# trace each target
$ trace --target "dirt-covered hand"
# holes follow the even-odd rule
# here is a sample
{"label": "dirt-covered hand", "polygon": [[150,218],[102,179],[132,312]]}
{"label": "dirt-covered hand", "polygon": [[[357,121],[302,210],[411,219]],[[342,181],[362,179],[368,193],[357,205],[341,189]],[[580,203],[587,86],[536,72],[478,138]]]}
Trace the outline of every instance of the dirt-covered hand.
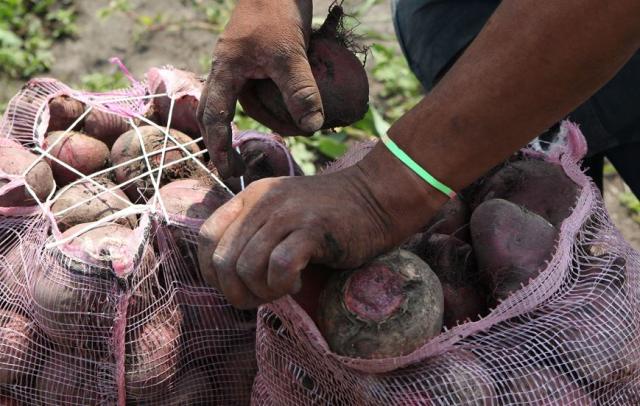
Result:
{"label": "dirt-covered hand", "polygon": [[312,10],[312,0],[281,0],[275,7],[272,0],[239,0],[228,24],[218,40],[214,51],[212,67],[198,107],[198,118],[203,136],[212,161],[223,178],[240,175],[244,170],[241,158],[231,147],[231,125],[237,100],[246,82],[252,79],[271,79],[276,83],[291,115],[301,130],[314,132],[323,125],[324,115],[320,95],[306,55],[311,28]]}
{"label": "dirt-covered hand", "polygon": [[[446,199],[424,192],[424,186],[413,179],[395,162],[388,163],[375,159],[332,174],[304,177],[287,177],[264,179],[253,183],[245,190],[215,212],[200,229],[199,244],[199,263],[204,280],[224,293],[230,303],[241,308],[250,308],[295,292],[301,288],[301,271],[310,263],[327,265],[336,268],[352,268],[395,246],[422,226]],[[376,154],[387,153],[373,150]]]}
{"label": "dirt-covered hand", "polygon": [[338,267],[350,267],[358,265],[378,252],[388,244],[390,222],[386,214],[366,193],[354,178],[338,174],[325,176],[264,179],[253,183],[244,191],[218,210],[200,229],[199,262],[205,280],[222,291],[230,303],[241,308],[250,308],[300,289],[300,272],[310,262],[319,262]]}

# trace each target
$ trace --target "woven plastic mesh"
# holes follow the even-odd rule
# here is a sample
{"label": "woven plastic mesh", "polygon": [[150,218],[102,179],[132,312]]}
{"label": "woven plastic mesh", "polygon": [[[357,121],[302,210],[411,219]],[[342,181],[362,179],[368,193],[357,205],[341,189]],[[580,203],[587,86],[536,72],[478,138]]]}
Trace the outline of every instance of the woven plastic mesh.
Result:
{"label": "woven plastic mesh", "polygon": [[545,153],[526,151],[562,165],[567,175],[580,186],[580,194],[571,216],[563,222],[555,253],[539,276],[502,302],[487,316],[478,321],[461,324],[435,337],[413,353],[398,358],[369,360],[344,357],[332,353],[312,320],[292,298],[285,298],[260,309],[258,316],[257,351],[259,370],[253,390],[254,404],[285,405],[596,405],[625,405],[640,404],[640,332],[639,328],[640,256],[627,243],[611,223],[597,190],[579,168],[578,163],[587,148],[577,126],[565,123],[559,142]]}
{"label": "woven plastic mesh", "polygon": [[[16,190],[25,190],[34,199],[30,205],[0,207],[0,404],[49,405],[213,405],[248,405],[256,371],[255,342],[256,321],[255,312],[239,311],[230,306],[217,291],[206,286],[197,270],[196,236],[203,219],[188,212],[167,211],[157,190],[161,172],[175,163],[160,160],[157,166],[147,165],[144,174],[157,193],[147,200],[133,204],[120,196],[125,205],[91,225],[62,230],[59,223],[61,213],[53,209],[59,190],[53,190],[46,199],[38,198],[22,174],[0,173],[0,198]],[[174,141],[167,130],[179,100],[186,96],[194,98],[196,106],[203,83],[193,76],[170,68],[157,68],[147,73],[148,82],[132,81],[131,88],[105,93],[91,93],[76,91],[53,79],[32,79],[11,101],[0,125],[0,149],[28,149],[38,156],[38,161],[59,162],[43,144],[50,118],[49,101],[63,94],[85,105],[83,119],[93,110],[130,130],[149,124],[162,131],[166,142]],[[79,178],[66,188],[83,182],[93,188],[92,196],[76,205],[117,193],[114,188],[97,181],[113,168],[90,175],[77,174]],[[183,161],[192,160],[220,192],[232,195],[206,166],[201,153],[189,153],[184,144],[169,147],[165,144],[161,156],[172,149],[186,151]],[[148,112],[155,98],[168,105],[169,117],[165,127],[150,121]],[[119,220],[133,217],[135,229],[118,226]],[[140,160],[148,164],[154,156],[149,150]]]}
{"label": "woven plastic mesh", "polygon": [[[289,297],[261,308],[257,314],[233,309],[219,293],[205,285],[197,271],[196,232],[204,219],[168,208],[157,188],[164,167],[148,165],[155,153],[143,153],[149,186],[157,193],[140,203],[130,203],[89,226],[62,231],[59,225],[61,213],[55,210],[56,192],[40,199],[20,174],[0,173],[0,199],[24,188],[33,200],[30,205],[0,207],[0,404],[84,405],[101,404],[136,405],[210,405],[214,404],[331,405],[627,405],[640,404],[640,371],[638,304],[640,259],[610,222],[599,194],[576,164],[585,152],[584,140],[576,127],[565,123],[559,142],[545,152],[529,150],[530,154],[561,164],[568,176],[580,186],[580,194],[571,216],[564,221],[555,253],[541,274],[479,321],[465,323],[442,333],[411,354],[393,359],[369,360],[344,358],[332,353],[310,317]],[[83,102],[86,115],[94,110],[132,129],[149,124],[163,131],[165,142],[175,141],[166,129],[174,124],[172,114],[187,122],[174,122],[190,131],[194,102],[199,98],[202,84],[195,76],[168,68],[150,70],[147,83],[133,80],[131,88],[105,93],[78,92],[53,79],[31,80],[10,103],[0,126],[0,150],[26,148],[51,162],[56,162],[43,143],[50,118],[48,101],[62,94]],[[188,153],[186,143],[160,149],[161,154],[178,149],[207,175],[211,184],[230,194],[200,158],[205,152]],[[97,181],[104,173],[78,177],[98,192],[91,200],[117,191]],[[152,99],[169,109],[167,122],[159,125],[148,119]],[[362,144],[345,159],[324,172],[339,170],[350,160],[358,161],[374,144]],[[234,147],[248,140],[265,139],[262,134],[236,133]],[[136,228],[130,231],[115,224],[134,215]]]}

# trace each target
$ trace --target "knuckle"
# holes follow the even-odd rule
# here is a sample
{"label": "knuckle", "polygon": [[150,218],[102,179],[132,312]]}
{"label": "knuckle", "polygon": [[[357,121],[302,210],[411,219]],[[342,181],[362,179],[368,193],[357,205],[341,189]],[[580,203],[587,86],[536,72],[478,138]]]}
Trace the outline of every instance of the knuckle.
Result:
{"label": "knuckle", "polygon": [[242,48],[243,39],[227,35],[226,30],[218,39],[214,49],[212,61],[212,72],[218,68],[229,64],[242,53],[238,51]]}
{"label": "knuckle", "polygon": [[[206,107],[203,107],[201,114],[199,118],[201,124],[208,128],[216,126],[219,123],[221,119],[219,116],[212,112],[210,108]],[[200,110],[199,108],[199,112],[200,114]]]}
{"label": "knuckle", "polygon": [[315,83],[311,83],[305,80],[297,84],[293,87],[293,91],[289,97],[294,100],[298,102],[302,103],[306,105],[313,105],[320,102],[320,95]]}
{"label": "knuckle", "polygon": [[236,267],[236,271],[238,275],[242,280],[246,280],[253,281],[258,273],[257,268],[253,260],[250,259],[243,255],[237,262]]}
{"label": "knuckle", "polygon": [[217,273],[227,273],[234,268],[232,262],[227,255],[219,253],[217,249],[213,255],[212,260],[213,271]]}
{"label": "knuckle", "polygon": [[254,181],[245,188],[245,193],[261,193],[262,191],[270,189],[274,187],[274,179],[270,178],[265,178]]}
{"label": "knuckle", "polygon": [[277,272],[284,272],[293,270],[294,263],[292,258],[290,254],[280,249],[276,248],[272,253],[270,257],[270,268]]}
{"label": "knuckle", "polygon": [[284,65],[290,65],[293,59],[306,58],[306,51],[305,53],[303,42],[299,41],[298,38],[285,37],[273,43],[270,47],[269,52],[271,53],[274,63]]}

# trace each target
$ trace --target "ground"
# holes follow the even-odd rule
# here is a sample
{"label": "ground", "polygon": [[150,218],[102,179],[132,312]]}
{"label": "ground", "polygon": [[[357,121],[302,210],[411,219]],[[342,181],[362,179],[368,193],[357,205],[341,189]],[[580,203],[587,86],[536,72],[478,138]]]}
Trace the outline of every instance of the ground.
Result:
{"label": "ground", "polygon": [[[119,56],[135,76],[140,79],[150,67],[167,64],[202,73],[206,72],[210,53],[215,41],[215,30],[211,31],[208,27],[199,27],[204,4],[222,4],[220,14],[214,22],[224,23],[226,8],[231,2],[223,0],[214,1],[138,0],[126,2],[131,7],[125,12],[115,12],[103,19],[96,17],[99,13],[115,1],[95,0],[78,2],[78,32],[75,37],[55,44],[52,51],[56,61],[47,76],[53,76],[71,84],[80,83],[83,76],[97,72],[112,73],[116,69],[107,62],[111,56]],[[383,43],[395,52],[400,52],[394,43],[388,1],[345,1],[344,6],[347,12],[358,8],[362,11],[359,17],[362,24],[359,31],[366,35],[365,42]],[[628,240],[636,249],[640,249],[640,226],[630,218],[626,208],[621,205],[618,197],[625,189],[619,177],[612,175],[606,178],[605,195],[607,206],[613,220]],[[141,16],[155,17],[162,14],[176,21],[181,20],[182,24],[164,27],[160,24],[154,25],[153,33],[140,35],[140,26],[134,22]],[[6,102],[23,84],[24,80],[11,80],[0,76],[0,105]],[[319,20],[325,15],[331,0],[314,1],[315,13]],[[384,90],[378,81],[372,81],[372,94],[377,95]],[[376,62],[372,57],[368,61],[368,69],[372,69]]]}

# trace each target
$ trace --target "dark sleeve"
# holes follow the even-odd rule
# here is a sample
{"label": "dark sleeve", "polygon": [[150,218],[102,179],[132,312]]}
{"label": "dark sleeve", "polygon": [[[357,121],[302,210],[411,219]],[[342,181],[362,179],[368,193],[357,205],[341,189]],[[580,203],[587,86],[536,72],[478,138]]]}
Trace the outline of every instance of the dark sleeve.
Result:
{"label": "dark sleeve", "polygon": [[427,91],[433,88],[439,78],[453,63],[480,31],[499,4],[501,0],[394,0],[393,5],[393,14],[394,24],[399,42],[411,69]]}

